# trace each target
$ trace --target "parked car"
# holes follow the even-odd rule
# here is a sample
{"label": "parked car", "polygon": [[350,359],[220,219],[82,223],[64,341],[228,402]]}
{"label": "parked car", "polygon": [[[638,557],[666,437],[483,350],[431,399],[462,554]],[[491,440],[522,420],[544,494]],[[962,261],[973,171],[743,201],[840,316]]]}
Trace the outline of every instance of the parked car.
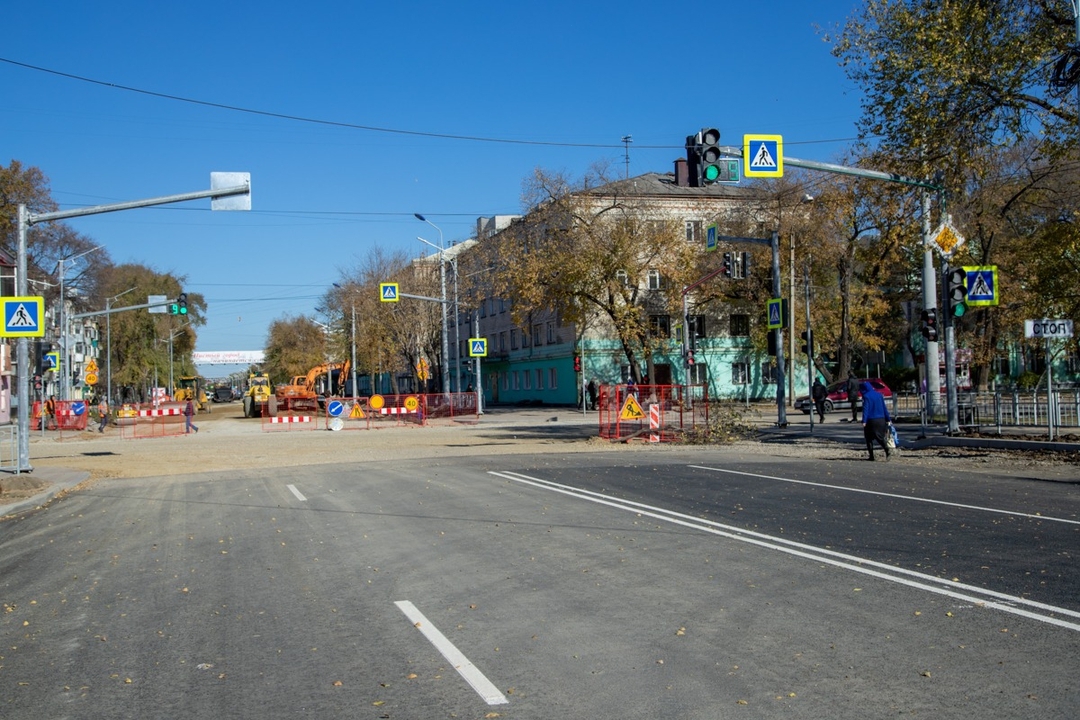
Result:
{"label": "parked car", "polygon": [[[825,402],[825,411],[829,412],[835,409],[850,409],[852,400],[848,398],[847,387],[847,380],[842,380],[827,386],[827,396]],[[887,400],[893,396],[889,387],[879,378],[866,378],[857,380],[860,385],[864,382],[869,382]],[[812,399],[808,396],[799,396],[794,403],[794,408],[808,415],[813,409],[814,405]],[[860,398],[856,397],[854,400],[856,408],[861,407]]]}

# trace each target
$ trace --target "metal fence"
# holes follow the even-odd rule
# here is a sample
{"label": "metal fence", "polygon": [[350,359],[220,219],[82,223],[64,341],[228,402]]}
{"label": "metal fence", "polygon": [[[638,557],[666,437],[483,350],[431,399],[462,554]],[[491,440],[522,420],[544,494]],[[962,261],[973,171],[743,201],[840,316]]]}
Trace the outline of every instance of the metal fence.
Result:
{"label": "metal fence", "polygon": [[[1046,427],[1075,428],[1080,427],[1080,390],[1055,391],[1052,404],[1046,392],[999,391],[995,392],[958,392],[957,399],[959,424],[963,427]],[[919,417],[924,413],[925,395],[902,394],[893,396],[891,410],[895,417]],[[934,420],[945,420],[945,396],[943,392]]]}
{"label": "metal fence", "polygon": [[706,387],[702,385],[687,386],[667,385],[646,385],[638,386],[616,385],[604,385],[600,387],[598,406],[600,437],[607,439],[639,439],[650,442],[669,442],[679,439],[689,429],[707,427],[709,407]]}

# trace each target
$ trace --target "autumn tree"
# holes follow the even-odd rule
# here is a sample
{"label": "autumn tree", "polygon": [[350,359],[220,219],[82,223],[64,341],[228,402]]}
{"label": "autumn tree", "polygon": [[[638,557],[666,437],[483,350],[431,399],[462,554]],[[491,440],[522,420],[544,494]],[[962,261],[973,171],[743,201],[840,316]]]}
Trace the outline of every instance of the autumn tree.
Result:
{"label": "autumn tree", "polygon": [[327,361],[327,339],[325,330],[311,318],[304,316],[286,316],[271,323],[268,333],[263,370],[269,374],[273,385],[289,382],[295,375],[306,375],[310,369]]}
{"label": "autumn tree", "polygon": [[[609,330],[617,341],[636,382],[642,381],[640,367],[644,361],[651,377],[653,354],[668,338],[650,324],[650,316],[660,314],[681,316],[679,293],[670,289],[684,287],[695,272],[694,249],[686,242],[681,220],[650,207],[644,198],[635,196],[633,182],[608,182],[602,172],[590,173],[576,185],[559,175],[537,170],[525,185],[524,205],[531,210],[526,217],[484,243],[483,260],[492,268],[490,294],[513,299],[512,313],[516,322],[526,327],[535,316],[557,313],[563,323],[597,323]],[[663,292],[649,288],[650,271],[659,279]]]}

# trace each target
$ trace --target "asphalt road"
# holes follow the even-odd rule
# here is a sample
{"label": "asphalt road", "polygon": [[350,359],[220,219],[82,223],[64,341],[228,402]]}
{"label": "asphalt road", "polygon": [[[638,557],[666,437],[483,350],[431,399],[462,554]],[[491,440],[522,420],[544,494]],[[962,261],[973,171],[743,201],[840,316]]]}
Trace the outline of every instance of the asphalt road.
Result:
{"label": "asphalt road", "polygon": [[997,473],[939,475],[924,466],[786,458],[707,449],[660,453],[477,457],[109,481],[0,526],[0,718],[659,718],[798,717],[1073,718],[1080,716],[1080,576],[1080,486]]}

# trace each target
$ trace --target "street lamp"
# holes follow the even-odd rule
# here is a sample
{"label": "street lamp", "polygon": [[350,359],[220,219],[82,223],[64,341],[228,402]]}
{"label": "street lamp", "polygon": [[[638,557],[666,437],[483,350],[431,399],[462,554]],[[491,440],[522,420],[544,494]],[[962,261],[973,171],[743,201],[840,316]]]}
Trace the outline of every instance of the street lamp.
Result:
{"label": "street lamp", "polygon": [[413,214],[417,219],[434,227],[439,233],[440,240],[437,246],[418,236],[417,239],[437,249],[439,253],[441,296],[442,342],[442,352],[443,358],[441,363],[442,389],[444,393],[449,393],[449,369],[448,365],[449,357],[448,345],[446,280],[445,257],[444,259],[445,248],[442,230],[436,225],[417,212]]}
{"label": "street lamp", "polygon": [[[352,394],[354,406],[357,398],[357,379],[356,356],[355,327],[355,302],[350,296],[351,316],[351,330],[350,334],[351,348],[351,359],[350,364],[351,372]],[[345,289],[337,283],[333,283],[334,287],[343,290]]]}
{"label": "street lamp", "polygon": [[67,399],[70,382],[65,376],[69,362],[68,332],[67,331],[64,305],[65,301],[64,293],[65,283],[65,262],[72,261],[104,247],[100,245],[66,258],[61,258],[58,262],[60,293],[60,324],[62,352],[58,354],[58,360],[57,377],[60,383],[60,400]]}

